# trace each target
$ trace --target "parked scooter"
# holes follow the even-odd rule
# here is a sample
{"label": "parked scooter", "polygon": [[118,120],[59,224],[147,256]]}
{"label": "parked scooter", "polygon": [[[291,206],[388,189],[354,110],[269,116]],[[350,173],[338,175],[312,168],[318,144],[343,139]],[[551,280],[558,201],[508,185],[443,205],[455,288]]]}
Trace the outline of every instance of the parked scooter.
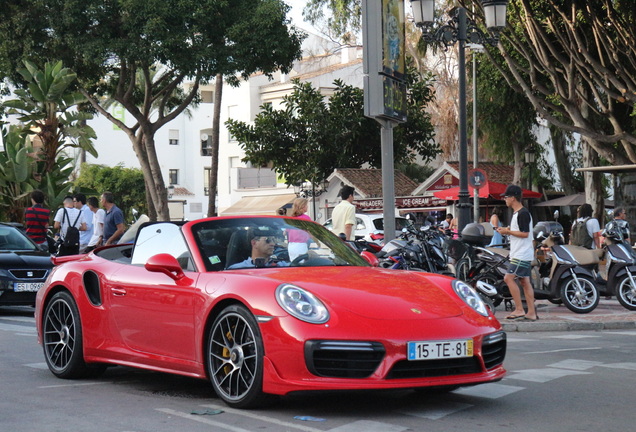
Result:
{"label": "parked scooter", "polygon": [[[532,282],[535,299],[546,299],[555,303],[563,302],[571,311],[578,313],[588,313],[595,309],[599,301],[599,294],[594,284],[593,275],[586,269],[581,267],[564,245],[562,227],[558,223],[539,222],[532,233],[539,244],[537,249],[539,258],[533,262],[531,282]],[[488,227],[484,224],[468,224],[462,232],[462,239],[475,245],[477,253],[473,265],[467,274],[468,282],[477,289],[476,282],[482,281],[496,288],[497,294],[491,297],[495,306],[505,300],[507,309],[511,306],[512,297],[503,279],[506,273],[509,260],[508,251],[500,248],[483,248],[488,239],[487,231]]]}
{"label": "parked scooter", "polygon": [[[616,296],[621,305],[629,310],[636,310],[636,255],[631,247],[625,242],[622,230],[614,222],[610,222],[601,234],[605,239],[603,249],[588,249],[578,246],[567,246],[571,253],[576,257],[580,264],[590,270],[594,277],[594,281],[601,295],[608,296]],[[601,275],[598,266],[604,255],[606,260],[606,279]]]}
{"label": "parked scooter", "polygon": [[[589,313],[597,307],[600,299],[598,290],[595,285],[593,274],[587,269],[582,267],[564,243],[563,228],[557,223],[540,223],[535,227],[534,234],[535,240],[539,242],[538,250],[544,252],[544,259],[537,261],[532,271],[533,275],[532,282],[536,299],[547,299],[554,302],[562,301],[568,309],[576,313]],[[546,230],[558,225],[559,229]]]}

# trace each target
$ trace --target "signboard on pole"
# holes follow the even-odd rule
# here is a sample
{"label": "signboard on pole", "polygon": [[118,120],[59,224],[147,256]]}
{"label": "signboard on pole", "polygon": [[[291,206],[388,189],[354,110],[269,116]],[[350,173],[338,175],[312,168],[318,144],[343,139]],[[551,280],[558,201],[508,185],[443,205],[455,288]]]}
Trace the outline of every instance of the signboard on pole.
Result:
{"label": "signboard on pole", "polygon": [[405,25],[404,0],[363,0],[363,48],[364,70],[364,104],[365,116],[397,122],[405,122],[407,118],[405,44]]}

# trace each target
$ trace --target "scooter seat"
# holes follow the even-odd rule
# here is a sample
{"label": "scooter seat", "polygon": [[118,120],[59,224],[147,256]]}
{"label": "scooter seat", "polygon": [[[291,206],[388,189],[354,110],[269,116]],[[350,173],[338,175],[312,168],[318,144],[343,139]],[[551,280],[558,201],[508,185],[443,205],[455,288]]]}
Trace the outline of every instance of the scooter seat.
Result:
{"label": "scooter seat", "polygon": [[592,265],[599,264],[604,257],[605,252],[604,249],[588,249],[584,247],[580,246],[568,245],[563,245],[574,257],[580,265]]}

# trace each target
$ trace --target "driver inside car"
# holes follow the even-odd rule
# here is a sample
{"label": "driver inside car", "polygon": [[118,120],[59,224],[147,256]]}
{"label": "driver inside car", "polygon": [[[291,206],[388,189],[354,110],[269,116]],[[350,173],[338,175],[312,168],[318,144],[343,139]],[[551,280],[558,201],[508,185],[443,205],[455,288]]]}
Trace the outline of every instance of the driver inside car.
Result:
{"label": "driver inside car", "polygon": [[276,237],[269,235],[263,235],[267,233],[254,230],[250,239],[251,249],[251,256],[241,262],[236,263],[228,267],[228,269],[235,269],[261,267],[285,267],[291,265],[287,262],[281,261],[274,255],[273,255],[276,244]]}

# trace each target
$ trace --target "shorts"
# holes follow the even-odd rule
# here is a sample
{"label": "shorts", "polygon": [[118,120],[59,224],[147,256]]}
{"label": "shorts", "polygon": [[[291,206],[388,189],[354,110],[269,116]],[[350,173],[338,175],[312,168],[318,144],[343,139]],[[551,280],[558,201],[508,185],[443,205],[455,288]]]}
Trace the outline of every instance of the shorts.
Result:
{"label": "shorts", "polygon": [[531,271],[532,265],[531,261],[525,261],[516,259],[512,259],[508,266],[508,270],[507,273],[516,275],[518,277],[531,277]]}

